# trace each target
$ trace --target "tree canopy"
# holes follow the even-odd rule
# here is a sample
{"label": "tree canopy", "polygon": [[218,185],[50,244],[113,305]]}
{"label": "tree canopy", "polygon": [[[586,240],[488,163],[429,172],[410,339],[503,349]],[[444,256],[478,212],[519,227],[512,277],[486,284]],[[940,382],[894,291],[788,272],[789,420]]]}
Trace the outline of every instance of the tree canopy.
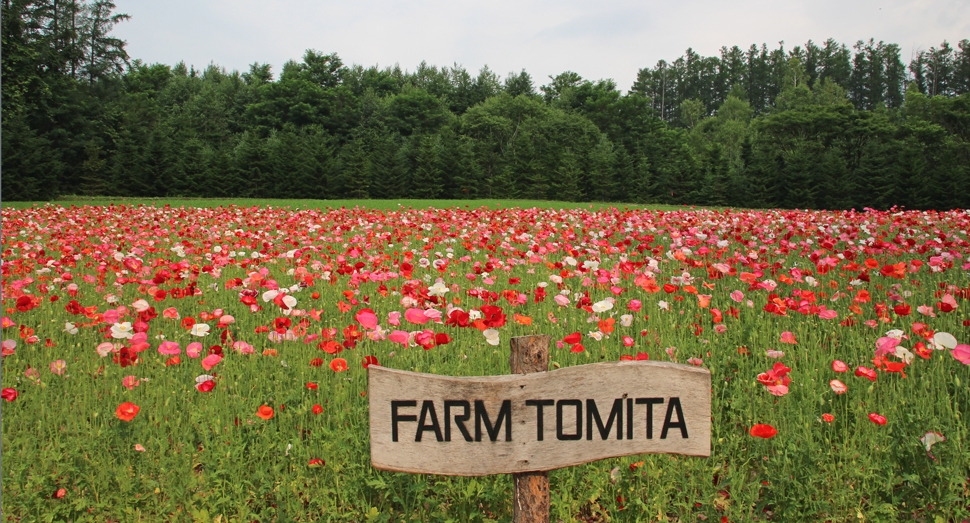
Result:
{"label": "tree canopy", "polygon": [[970,42],[943,43],[902,64],[899,45],[861,39],[850,47],[832,40],[792,47],[722,47],[719,56],[704,57],[689,48],[682,57],[639,70],[636,81],[625,94],[611,79],[590,80],[568,70],[539,85],[525,69],[502,78],[487,67],[472,73],[459,64],[442,67],[421,63],[414,71],[344,63],[338,54],[307,50],[300,61],[287,62],[276,77],[270,65],[255,63],[242,74],[212,65],[201,71],[181,64],[147,64],[127,56],[124,42],[111,36],[111,28],[128,19],[106,0],[3,0],[3,48],[2,191],[7,200],[44,200],[66,195],[358,198],[515,198],[798,208],[952,208],[969,206],[970,183]]}

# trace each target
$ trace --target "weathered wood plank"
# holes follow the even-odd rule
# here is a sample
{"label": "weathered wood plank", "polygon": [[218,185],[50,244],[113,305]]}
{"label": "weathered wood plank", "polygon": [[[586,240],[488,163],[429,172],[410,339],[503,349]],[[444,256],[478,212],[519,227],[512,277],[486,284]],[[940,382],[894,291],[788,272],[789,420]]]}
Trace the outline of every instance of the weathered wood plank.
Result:
{"label": "weathered wood plank", "polygon": [[372,465],[379,469],[404,472],[470,476],[549,470],[610,457],[647,453],[672,453],[705,457],[710,455],[710,373],[707,369],[665,362],[629,361],[584,365],[535,374],[476,377],[453,377],[424,374],[373,366],[368,368]]}

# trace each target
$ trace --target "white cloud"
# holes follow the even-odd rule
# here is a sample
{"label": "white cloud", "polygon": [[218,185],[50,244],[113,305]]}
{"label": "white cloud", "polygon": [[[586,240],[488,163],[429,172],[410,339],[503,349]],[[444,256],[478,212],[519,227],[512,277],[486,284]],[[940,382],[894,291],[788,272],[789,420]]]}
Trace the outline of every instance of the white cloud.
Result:
{"label": "white cloud", "polygon": [[252,62],[271,63],[277,76],[285,60],[300,60],[308,47],[326,53],[336,52],[347,64],[390,66],[396,64],[411,71],[423,60],[438,67],[460,63],[474,75],[485,64],[501,76],[526,68],[539,88],[551,76],[570,69],[588,79],[613,78],[622,90],[629,88],[640,68],[652,67],[659,59],[674,60],[690,47],[703,56],[717,55],[721,46],[746,48],[753,43],[775,48],[782,39],[787,50],[810,39],[820,44],[830,37],[851,47],[858,40],[874,39],[900,45],[905,63],[915,51],[939,45],[945,38],[955,45],[961,38],[970,38],[970,3],[963,1],[874,0],[795,2],[760,0],[671,2],[667,1],[503,0],[482,3],[436,0],[408,1],[258,0],[117,0],[117,11],[131,14],[132,19],[117,26],[114,35],[127,40],[129,55],[149,63],[159,62],[173,65],[182,60],[200,70],[212,62],[229,70],[246,71]]}

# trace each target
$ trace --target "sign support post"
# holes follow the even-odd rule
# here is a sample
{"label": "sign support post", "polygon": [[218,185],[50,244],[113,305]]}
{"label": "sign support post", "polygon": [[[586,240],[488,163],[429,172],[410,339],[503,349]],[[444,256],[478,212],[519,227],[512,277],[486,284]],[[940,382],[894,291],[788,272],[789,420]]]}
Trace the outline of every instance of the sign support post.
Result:
{"label": "sign support post", "polygon": [[550,496],[549,471],[603,459],[642,454],[677,454],[709,458],[711,434],[711,374],[707,369],[665,361],[621,361],[592,363],[548,371],[550,337],[544,334],[511,338],[510,374],[489,376],[442,376],[369,365],[368,372],[371,465],[376,469],[396,472],[469,476],[513,474],[513,523],[548,523],[550,519]]}
{"label": "sign support post", "polygon": [[[513,523],[548,523],[550,518],[549,471],[512,473],[514,487],[513,500]],[[510,366],[511,374],[528,374],[548,371],[549,362],[549,348],[551,337],[546,335],[511,337]]]}

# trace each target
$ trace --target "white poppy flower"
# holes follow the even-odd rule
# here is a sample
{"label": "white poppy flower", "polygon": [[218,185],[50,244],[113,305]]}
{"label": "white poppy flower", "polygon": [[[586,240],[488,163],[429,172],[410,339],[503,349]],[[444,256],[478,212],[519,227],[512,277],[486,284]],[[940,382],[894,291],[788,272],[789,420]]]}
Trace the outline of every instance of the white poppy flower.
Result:
{"label": "white poppy flower", "polygon": [[605,300],[594,303],[592,306],[592,310],[597,313],[605,312],[613,309],[613,303],[606,300]]}
{"label": "white poppy flower", "polygon": [[482,332],[485,337],[487,342],[491,345],[496,346],[500,344],[499,332],[495,329],[487,329]]}
{"label": "white poppy flower", "polygon": [[111,328],[111,336],[116,339],[131,339],[134,335],[133,328],[131,322],[114,323]]}

